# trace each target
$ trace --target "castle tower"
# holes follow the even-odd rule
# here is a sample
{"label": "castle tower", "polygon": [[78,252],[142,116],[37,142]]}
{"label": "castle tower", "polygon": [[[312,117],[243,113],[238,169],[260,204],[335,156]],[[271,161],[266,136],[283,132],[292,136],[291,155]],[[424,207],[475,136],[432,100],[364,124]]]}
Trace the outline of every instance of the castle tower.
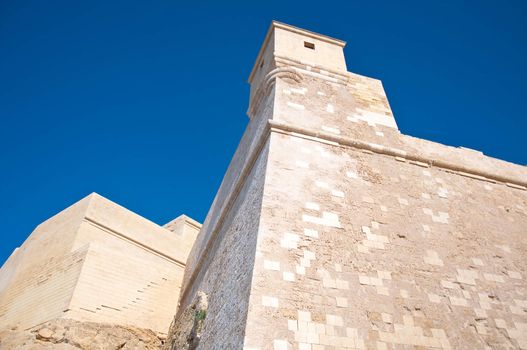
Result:
{"label": "castle tower", "polygon": [[527,348],[527,168],[491,158],[477,151],[451,147],[403,135],[399,131],[382,86],[378,80],[347,72],[343,51],[345,42],[273,21],[250,76],[249,123],[187,261],[179,308],[167,345],[172,348],[305,350],[336,349],[406,349],[410,348],[453,349]]}

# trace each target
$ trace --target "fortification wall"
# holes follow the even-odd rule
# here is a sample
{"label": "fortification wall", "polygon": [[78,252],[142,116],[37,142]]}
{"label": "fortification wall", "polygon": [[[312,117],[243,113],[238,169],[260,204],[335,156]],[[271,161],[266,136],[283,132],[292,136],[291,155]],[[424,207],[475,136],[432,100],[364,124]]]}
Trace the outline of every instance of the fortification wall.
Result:
{"label": "fortification wall", "polygon": [[83,267],[78,277],[78,283],[69,305],[69,311],[63,316],[74,320],[93,322],[100,322],[132,326],[153,330],[157,332],[166,334],[173,316],[177,308],[177,302],[183,273],[183,269],[172,262],[129,244],[120,244],[108,240],[91,244]]}
{"label": "fortification wall", "polygon": [[[208,301],[208,307],[204,312],[203,328],[200,333],[200,339],[195,345],[202,349],[241,349],[243,345],[249,301],[249,294],[253,269],[257,235],[259,231],[259,221],[263,191],[268,147],[265,145],[245,179],[233,204],[226,216],[222,218],[222,225],[218,229],[216,238],[208,249],[206,257],[198,267],[199,272],[192,284],[194,291],[191,301],[195,299],[198,292],[205,293]],[[189,305],[182,303],[172,326],[174,333],[170,334],[167,343],[167,349],[180,349],[172,345],[184,343],[186,339],[192,339],[189,334],[178,334],[178,330],[190,328],[185,322],[194,322],[194,312],[190,319],[185,318],[185,313]],[[194,348],[190,343],[181,349],[190,349]],[[177,338],[182,337],[183,341]]]}
{"label": "fortification wall", "polygon": [[40,261],[40,264],[34,264],[23,270],[18,271],[0,296],[0,329],[4,330],[9,328],[26,329],[57,317],[62,317],[64,313],[68,309],[73,292],[78,280],[79,274],[86,257],[87,246],[70,253]]}
{"label": "fortification wall", "polygon": [[9,285],[12,278],[16,275],[16,271],[21,263],[21,259],[17,256],[19,248],[15,248],[9,257],[5,262],[2,267],[0,271],[0,293],[2,293],[5,288]]}
{"label": "fortification wall", "polygon": [[509,184],[527,190],[527,174],[525,167],[487,156],[481,152],[461,147],[453,147],[401,134],[391,111],[382,83],[378,80],[351,73],[329,72],[320,67],[314,67],[292,60],[279,59],[282,65],[295,69],[298,77],[296,82],[290,79],[278,79],[272,122],[277,128],[311,137],[318,137],[335,144],[359,148],[420,162],[455,171],[466,173]]}
{"label": "fortification wall", "polygon": [[[34,231],[30,234],[21,247],[16,249],[0,269],[0,299],[4,290],[12,283],[12,279],[26,279],[29,273],[25,270],[34,269],[35,265],[39,266],[43,262],[52,261],[57,257],[63,256],[80,247],[73,248],[78,227],[90,202],[89,198],[85,198],[45,221],[36,227]],[[58,236],[56,232],[62,232]]]}
{"label": "fortification wall", "polygon": [[[273,22],[251,74],[250,124],[231,164],[191,255],[191,266],[186,273],[180,318],[192,323],[179,328],[191,332],[178,337],[192,340],[187,348],[239,348],[238,337],[244,334],[243,348],[249,350],[390,349],[423,348],[450,349],[527,348],[527,303],[526,268],[523,258],[527,252],[527,172],[525,167],[490,158],[476,151],[448,146],[401,135],[380,81],[346,72],[341,41]],[[261,213],[231,204],[239,199],[239,184],[247,185],[244,170],[261,139],[269,139]],[[209,292],[215,306],[213,316],[197,322],[189,318],[198,291]],[[233,326],[224,322],[228,314],[242,331],[246,296],[250,296],[244,333],[232,331]],[[258,220],[249,235],[236,231],[235,226],[248,221]],[[244,254],[243,273],[232,262],[241,262],[239,253]],[[252,275],[249,293],[245,289]],[[225,334],[218,331],[227,326]]]}
{"label": "fortification wall", "polygon": [[187,259],[182,290],[183,294],[180,300],[181,307],[185,308],[191,303],[198,289],[200,274],[204,273],[203,269],[204,263],[212,257],[213,247],[215,241],[222,238],[220,231],[224,230],[226,216],[231,210],[247,181],[256,161],[260,154],[268,136],[268,120],[271,116],[273,111],[274,91],[270,90],[258,107],[258,117],[251,119],[235,152],[198,236]]}
{"label": "fortification wall", "polygon": [[[276,118],[271,135],[268,168],[247,325],[245,346],[250,349],[401,349],[409,347],[456,349],[527,348],[527,292],[525,256],[527,252],[527,193],[521,184],[527,173],[523,167],[486,157],[478,152],[450,147],[401,135],[395,127],[356,117],[358,98],[348,86],[323,79],[304,78],[300,83],[279,79],[276,84]],[[491,176],[504,176],[518,185],[456,170],[456,164],[482,170]],[[395,145],[409,154],[414,152],[430,162],[411,160],[384,150]],[[382,99],[372,93],[371,104],[382,104]],[[361,139],[359,143],[345,142],[352,136]],[[363,147],[374,143],[379,147]]]}
{"label": "fortification wall", "polygon": [[[0,280],[4,283],[0,296],[0,329],[15,327],[26,329],[56,318],[68,318],[80,321],[99,322],[134,326],[152,330],[161,334],[166,334],[173,316],[176,312],[188,247],[197,234],[199,227],[197,223],[191,227],[181,226],[182,232],[172,232],[157,225],[96,194],[92,194],[38,226],[32,234],[0,270]],[[178,243],[183,237],[188,241],[183,244]]]}

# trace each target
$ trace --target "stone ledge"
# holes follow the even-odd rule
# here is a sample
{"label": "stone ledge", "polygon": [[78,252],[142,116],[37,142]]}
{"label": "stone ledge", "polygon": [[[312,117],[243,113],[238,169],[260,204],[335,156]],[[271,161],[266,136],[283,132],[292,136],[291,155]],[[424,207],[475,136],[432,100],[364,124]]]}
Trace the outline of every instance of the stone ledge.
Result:
{"label": "stone ledge", "polygon": [[[319,142],[337,144],[340,146],[349,147],[365,150],[394,157],[398,160],[405,159],[419,166],[424,166],[426,165],[452,171],[460,175],[470,177],[475,179],[493,182],[499,182],[516,189],[527,190],[527,171],[522,166],[511,163],[506,163],[518,168],[513,170],[518,173],[517,176],[510,176],[494,173],[482,168],[470,167],[454,162],[449,162],[436,158],[431,155],[422,155],[410,150],[405,150],[392,147],[362,141],[339,135],[329,133],[322,131],[315,131],[281,122],[273,120],[268,120],[272,131],[291,134],[298,137],[308,138]],[[434,143],[430,141],[425,141],[431,144],[445,148],[449,146]],[[500,160],[479,154],[480,156],[494,161]],[[463,153],[463,148],[458,150]]]}

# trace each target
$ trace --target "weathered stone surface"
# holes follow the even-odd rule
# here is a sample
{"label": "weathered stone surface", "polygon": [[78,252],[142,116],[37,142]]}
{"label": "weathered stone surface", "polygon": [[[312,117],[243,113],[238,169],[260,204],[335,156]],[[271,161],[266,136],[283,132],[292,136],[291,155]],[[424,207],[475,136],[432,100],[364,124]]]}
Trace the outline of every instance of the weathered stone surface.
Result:
{"label": "weathered stone surface", "polygon": [[[0,349],[156,349],[172,350],[209,349],[281,350],[394,349],[527,349],[527,168],[488,157],[477,151],[447,146],[401,134],[396,123],[380,81],[346,72],[342,41],[273,22],[251,75],[250,121],[186,263],[178,311],[172,322],[166,344],[151,331],[125,326],[58,319],[27,331],[7,330],[0,333]],[[120,308],[101,302],[120,300],[121,295],[96,293],[88,288],[70,298],[68,293],[81,282],[93,288],[101,278],[98,270],[106,260],[109,270],[147,280],[147,288],[156,289],[145,269],[131,263],[118,264],[141,253],[132,249],[110,262],[102,257],[119,252],[122,246],[111,239],[93,246],[88,243],[94,232],[92,228],[83,236],[71,238],[72,247],[58,260],[56,248],[64,246],[63,237],[52,235],[42,253],[50,259],[35,280],[15,276],[21,251],[16,251],[0,275],[0,283],[19,278],[17,292],[29,290],[31,302],[42,301],[41,310],[0,294],[0,316],[21,317],[20,310],[37,310],[49,318],[50,309],[64,317],[94,314],[98,321],[105,320],[145,324],[152,329],[167,329],[156,313],[148,310],[150,317],[142,317],[146,298],[136,298],[146,290],[130,289],[128,278],[117,292],[135,297],[129,306]],[[92,212],[100,226],[127,229],[127,216],[107,206],[101,212]],[[171,242],[146,235],[150,249],[165,256],[185,256],[191,245],[162,247]],[[197,226],[181,217],[165,226],[184,237],[191,237]],[[59,294],[37,300],[39,285],[46,286],[54,279],[65,284]],[[180,288],[177,284],[170,295],[153,300],[165,316],[174,305]],[[85,205],[72,209],[70,220],[60,221],[61,229],[75,228],[84,217]],[[159,256],[150,253],[147,266],[159,268]],[[132,229],[132,241],[143,237]]]}
{"label": "weathered stone surface", "polygon": [[56,319],[29,330],[8,330],[0,331],[0,349],[5,350],[33,350],[58,349],[71,350],[75,349],[90,350],[114,350],[118,349],[135,350],[149,350],[160,349],[163,341],[153,331],[132,327],[126,327],[102,323],[83,322],[66,319]]}
{"label": "weathered stone surface", "polygon": [[51,330],[47,328],[40,328],[36,334],[37,339],[44,340],[48,340],[52,338],[55,333]]}
{"label": "weathered stone surface", "polygon": [[166,334],[170,322],[175,312],[186,259],[191,245],[199,230],[200,224],[185,216],[180,217],[163,228],[94,193],[38,226],[19,249],[13,254],[0,270],[0,329],[16,326],[26,329],[55,318],[63,317],[82,321],[103,322],[147,328]]}
{"label": "weathered stone surface", "polygon": [[250,123],[189,257],[179,311],[188,309],[200,289],[209,297],[209,310],[198,349],[288,350],[371,349],[527,349],[527,168],[488,157],[477,151],[451,147],[400,134],[382,86],[378,80],[346,72],[342,54],[343,42],[281,24],[272,25],[251,75]]}
{"label": "weathered stone surface", "polygon": [[198,292],[194,301],[184,310],[180,310],[180,311],[171,324],[169,331],[169,336],[166,341],[164,346],[164,350],[192,350],[198,348],[206,319],[208,308],[208,304],[207,295],[202,292]]}

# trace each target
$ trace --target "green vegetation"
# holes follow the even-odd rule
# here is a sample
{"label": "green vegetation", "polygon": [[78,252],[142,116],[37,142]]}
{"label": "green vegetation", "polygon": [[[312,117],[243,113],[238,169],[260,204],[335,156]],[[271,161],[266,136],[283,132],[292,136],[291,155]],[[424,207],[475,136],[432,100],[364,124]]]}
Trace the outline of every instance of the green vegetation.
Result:
{"label": "green vegetation", "polygon": [[203,321],[206,317],[206,311],[204,310],[199,310],[198,312],[197,310],[195,316],[198,321]]}

